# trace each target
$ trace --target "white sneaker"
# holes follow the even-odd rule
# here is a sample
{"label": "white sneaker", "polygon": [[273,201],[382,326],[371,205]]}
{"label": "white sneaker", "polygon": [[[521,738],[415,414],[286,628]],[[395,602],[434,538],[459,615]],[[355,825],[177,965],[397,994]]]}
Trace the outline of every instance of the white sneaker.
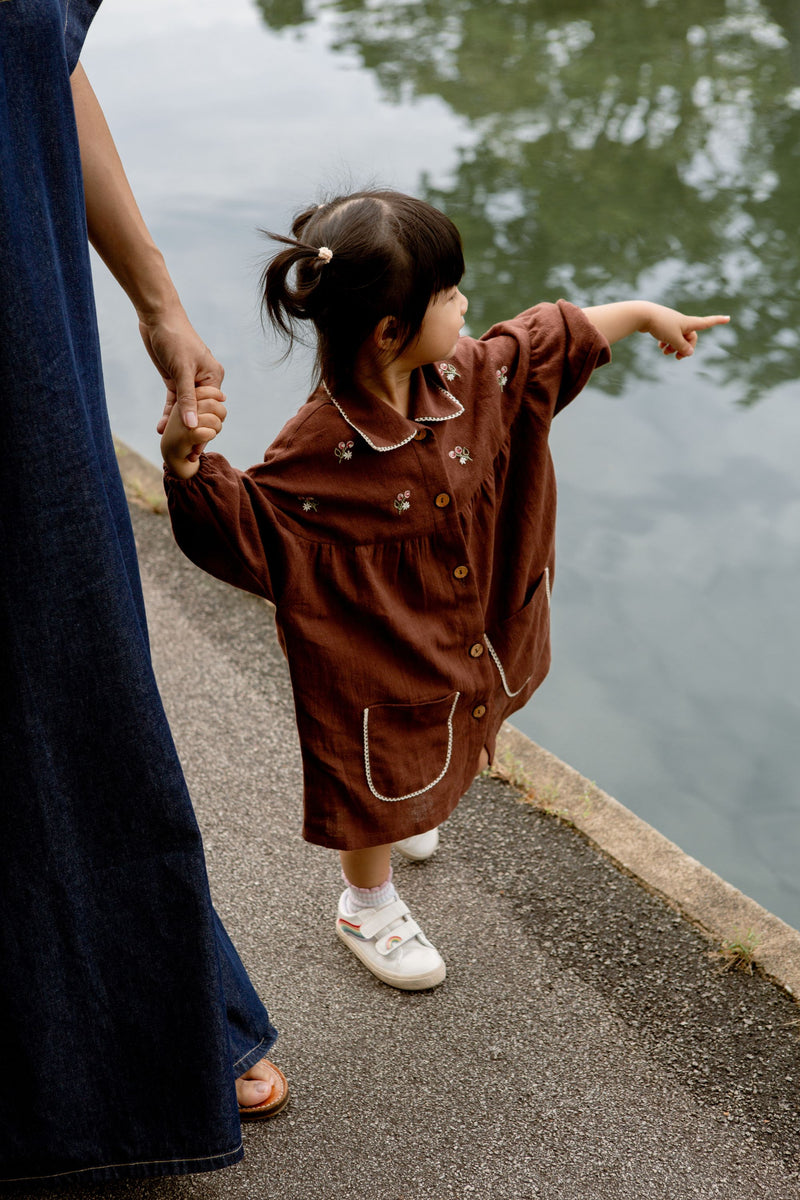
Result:
{"label": "white sneaker", "polygon": [[438,848],[439,844],[439,830],[437,826],[422,834],[404,839],[395,843],[395,847],[403,856],[412,861],[423,861],[433,856]]}
{"label": "white sneaker", "polygon": [[349,892],[347,888],[340,897],[336,926],[337,935],[360,959],[369,970],[383,982],[402,990],[421,990],[435,987],[444,981],[446,974],[445,962],[410,915],[407,905],[398,898],[378,908],[368,907],[351,914],[345,902]]}

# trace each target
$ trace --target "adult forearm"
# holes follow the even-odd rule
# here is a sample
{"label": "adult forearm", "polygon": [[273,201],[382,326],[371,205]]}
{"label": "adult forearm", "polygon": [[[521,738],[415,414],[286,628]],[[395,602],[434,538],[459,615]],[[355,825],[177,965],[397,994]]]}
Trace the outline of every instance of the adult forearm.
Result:
{"label": "adult forearm", "polygon": [[149,233],[137,205],[101,109],[80,64],[71,77],[80,144],[89,237],[91,242],[129,297],[139,317],[139,330],[148,354],[167,385],[167,397],[158,428],[161,433],[174,404],[178,405],[184,423],[189,429],[197,426],[195,387],[201,383],[220,387],[225,371],[189,322],[162,256]]}
{"label": "adult forearm", "polygon": [[150,235],[137,205],[103,113],[82,67],[79,63],[72,76],[72,88],[80,145],[89,238],[96,250],[129,297],[140,317],[151,317],[180,303],[162,256]]}

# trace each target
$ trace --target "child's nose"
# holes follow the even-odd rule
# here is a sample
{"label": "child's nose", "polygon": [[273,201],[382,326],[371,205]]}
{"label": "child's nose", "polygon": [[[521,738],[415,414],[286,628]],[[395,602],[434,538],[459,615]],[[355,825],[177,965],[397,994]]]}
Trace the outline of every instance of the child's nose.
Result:
{"label": "child's nose", "polygon": [[460,293],[461,297],[461,310],[463,316],[468,308],[468,300],[466,296],[462,293]]}

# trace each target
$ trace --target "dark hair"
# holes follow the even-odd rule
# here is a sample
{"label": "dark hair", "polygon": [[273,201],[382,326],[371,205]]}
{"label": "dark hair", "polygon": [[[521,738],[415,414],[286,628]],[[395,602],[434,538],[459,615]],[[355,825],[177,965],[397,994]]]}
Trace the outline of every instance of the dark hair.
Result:
{"label": "dark hair", "polygon": [[[311,320],[317,332],[317,383],[324,379],[334,390],[351,382],[356,354],[384,316],[396,319],[396,356],[410,345],[419,332],[428,304],[435,295],[458,284],[465,270],[460,234],[448,217],[424,201],[390,190],[371,190],[340,196],[300,213],[292,224],[292,238],[272,233],[266,235],[287,246],[269,261],[262,274],[262,310],[276,329],[289,340],[288,353],[298,338],[298,323]],[[333,252],[330,258],[319,256],[321,246]]]}

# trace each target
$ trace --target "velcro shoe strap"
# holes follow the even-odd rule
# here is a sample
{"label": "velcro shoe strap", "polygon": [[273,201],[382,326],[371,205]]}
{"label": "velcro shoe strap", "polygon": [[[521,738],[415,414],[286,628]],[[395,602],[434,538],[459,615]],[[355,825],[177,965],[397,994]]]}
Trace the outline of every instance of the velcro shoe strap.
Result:
{"label": "velcro shoe strap", "polygon": [[401,923],[383,936],[376,939],[375,946],[376,951],[383,956],[387,956],[421,932],[420,928],[414,919],[408,916]]}
{"label": "velcro shoe strap", "polygon": [[361,937],[370,940],[383,931],[394,921],[405,917],[409,912],[408,906],[398,898],[388,904],[375,909],[373,913],[361,922],[359,930]]}

